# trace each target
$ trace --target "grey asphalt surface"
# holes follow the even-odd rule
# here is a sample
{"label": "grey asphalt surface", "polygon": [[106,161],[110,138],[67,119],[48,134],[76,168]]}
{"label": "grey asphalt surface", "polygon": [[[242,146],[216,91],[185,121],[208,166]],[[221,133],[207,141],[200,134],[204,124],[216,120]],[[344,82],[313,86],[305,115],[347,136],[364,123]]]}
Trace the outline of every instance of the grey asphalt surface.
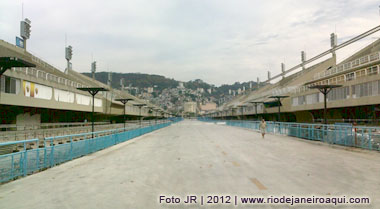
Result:
{"label": "grey asphalt surface", "polygon": [[[45,208],[49,209],[62,208],[143,208],[147,209],[154,208],[359,208],[380,208],[380,153],[350,148],[345,148],[283,136],[268,135],[263,140],[260,134],[252,130],[195,121],[187,120],[95,153],[9,183],[0,185],[0,209],[29,208]],[[239,201],[241,197],[280,197],[285,196],[290,197],[343,197],[370,197],[371,201],[370,205],[308,205],[244,204]],[[159,203],[160,196],[170,197],[174,196],[182,199],[180,204]],[[197,195],[197,203],[189,204],[183,203],[187,195]],[[207,204],[208,195],[218,196],[219,204]],[[234,206],[235,195],[238,200]],[[221,195],[225,203],[221,203]],[[202,206],[200,201],[204,197]]]}

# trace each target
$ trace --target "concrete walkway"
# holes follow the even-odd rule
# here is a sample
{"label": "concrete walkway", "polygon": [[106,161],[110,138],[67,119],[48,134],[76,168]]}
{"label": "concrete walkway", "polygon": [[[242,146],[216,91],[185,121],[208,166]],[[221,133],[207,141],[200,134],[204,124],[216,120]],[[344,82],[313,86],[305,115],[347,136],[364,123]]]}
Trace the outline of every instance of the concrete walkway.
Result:
{"label": "concrete walkway", "polygon": [[[0,186],[0,208],[8,209],[19,208],[45,208],[49,209],[66,208],[94,209],[99,208],[111,209],[118,208],[142,208],[146,209],[161,208],[296,208],[334,208],[330,205],[300,205],[291,207],[287,204],[276,206],[275,204],[261,205],[244,204],[238,201],[234,207],[234,198],[259,196],[264,197],[276,196],[299,197],[333,197],[337,196],[356,197],[371,197],[371,205],[366,205],[362,208],[380,208],[380,153],[355,149],[347,150],[316,142],[282,136],[268,135],[263,140],[259,133],[245,129],[187,120],[135,139],[44,171]],[[160,196],[171,197],[173,196],[181,198],[181,203],[188,194],[197,196],[197,204],[173,204],[159,203]],[[224,204],[206,204],[208,195],[224,196]],[[355,208],[361,205],[342,205],[337,208]],[[202,195],[205,200],[201,206]],[[229,196],[231,196],[231,204],[228,203]],[[222,202],[219,196],[218,203]]]}

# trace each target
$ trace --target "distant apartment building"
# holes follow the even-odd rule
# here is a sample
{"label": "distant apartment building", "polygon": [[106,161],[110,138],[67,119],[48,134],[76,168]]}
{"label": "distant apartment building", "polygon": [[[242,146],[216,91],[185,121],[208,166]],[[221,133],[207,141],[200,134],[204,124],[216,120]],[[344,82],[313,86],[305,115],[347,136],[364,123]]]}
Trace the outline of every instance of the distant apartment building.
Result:
{"label": "distant apartment building", "polygon": [[203,114],[207,112],[213,111],[217,109],[217,104],[213,102],[209,102],[207,103],[203,104],[205,105],[200,105],[200,113]]}
{"label": "distant apartment building", "polygon": [[197,103],[195,102],[188,102],[184,103],[184,112],[187,113],[196,113],[197,111],[196,112],[197,108]]}
{"label": "distant apartment building", "polygon": [[205,104],[200,106],[200,109],[204,111],[215,110],[217,108],[217,104],[213,102],[208,102],[210,103],[205,103]]}

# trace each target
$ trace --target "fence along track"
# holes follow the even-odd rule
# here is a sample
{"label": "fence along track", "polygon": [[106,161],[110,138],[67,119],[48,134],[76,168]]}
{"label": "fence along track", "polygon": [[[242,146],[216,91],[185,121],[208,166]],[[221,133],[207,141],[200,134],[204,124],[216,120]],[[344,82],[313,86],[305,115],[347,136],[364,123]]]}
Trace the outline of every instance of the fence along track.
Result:
{"label": "fence along track", "polygon": [[[9,181],[19,177],[27,175],[44,169],[49,168],[61,163],[66,162],[79,157],[87,155],[114,145],[153,131],[168,126],[174,122],[180,121],[181,119],[175,118],[170,121],[163,121],[160,123],[140,128],[128,130],[124,131],[124,128],[97,132],[94,132],[95,137],[91,138],[92,133],[87,133],[70,135],[55,137],[49,137],[45,139],[45,145],[43,148],[27,149],[27,143],[35,142],[39,139],[17,141],[19,142],[9,142],[1,143],[0,147],[22,143],[24,146],[24,150],[19,152],[2,155],[0,155],[0,183]],[[69,140],[70,142],[62,144],[56,143],[59,139]],[[80,140],[74,141],[74,137],[84,137]]]}
{"label": "fence along track", "polygon": [[[267,121],[266,132],[269,133],[286,135],[311,140],[320,141],[332,144],[336,144],[344,146],[356,147],[371,150],[376,150],[380,151],[380,127],[374,127],[354,126],[346,124],[336,125],[313,124],[301,123],[295,123],[277,122]],[[260,121],[247,121],[225,120],[216,120],[205,118],[200,118],[199,121],[212,122],[222,122],[227,125],[251,129],[255,130],[259,130]]]}

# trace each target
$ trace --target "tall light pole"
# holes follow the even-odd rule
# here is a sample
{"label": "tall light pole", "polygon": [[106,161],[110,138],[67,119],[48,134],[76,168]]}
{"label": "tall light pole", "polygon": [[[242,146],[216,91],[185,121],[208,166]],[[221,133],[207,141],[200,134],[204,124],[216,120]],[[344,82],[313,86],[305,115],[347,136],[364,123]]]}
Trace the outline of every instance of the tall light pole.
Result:
{"label": "tall light pole", "polygon": [[91,67],[92,79],[95,80],[96,66],[96,61],[95,61],[91,63]]}
{"label": "tall light pole", "polygon": [[70,61],[72,58],[72,46],[69,46],[65,48],[65,57],[67,61],[67,70],[66,68],[65,72],[67,75],[69,71],[70,68],[71,70],[71,65]]}
{"label": "tall light pole", "polygon": [[126,104],[129,100],[130,101],[134,99],[126,98],[122,98],[118,99],[115,99],[115,101],[121,101],[119,102],[123,103],[124,107],[123,112],[123,118],[124,126],[124,130],[125,132],[125,127],[126,123],[125,125],[126,117],[125,119],[126,114],[125,113]]}
{"label": "tall light pole", "polygon": [[24,19],[24,20],[20,22],[20,35],[23,39],[23,47],[26,51],[27,39],[31,38],[30,37],[31,29],[31,21],[27,18]]}
{"label": "tall light pole", "polygon": [[89,92],[92,96],[92,112],[91,116],[92,124],[92,138],[94,138],[94,98],[97,93],[101,91],[108,91],[107,89],[100,87],[85,87],[83,88],[77,88],[78,90],[85,91]]}
{"label": "tall light pole", "polygon": [[327,124],[327,95],[333,88],[337,88],[343,86],[341,85],[317,85],[309,87],[311,89],[318,89],[324,96],[324,124]]}
{"label": "tall light pole", "polygon": [[286,98],[290,96],[281,95],[277,95],[279,96],[271,96],[268,98],[275,98],[277,100],[278,106],[278,122],[280,122],[280,115],[281,111],[280,113],[281,101],[279,101],[283,98]]}

